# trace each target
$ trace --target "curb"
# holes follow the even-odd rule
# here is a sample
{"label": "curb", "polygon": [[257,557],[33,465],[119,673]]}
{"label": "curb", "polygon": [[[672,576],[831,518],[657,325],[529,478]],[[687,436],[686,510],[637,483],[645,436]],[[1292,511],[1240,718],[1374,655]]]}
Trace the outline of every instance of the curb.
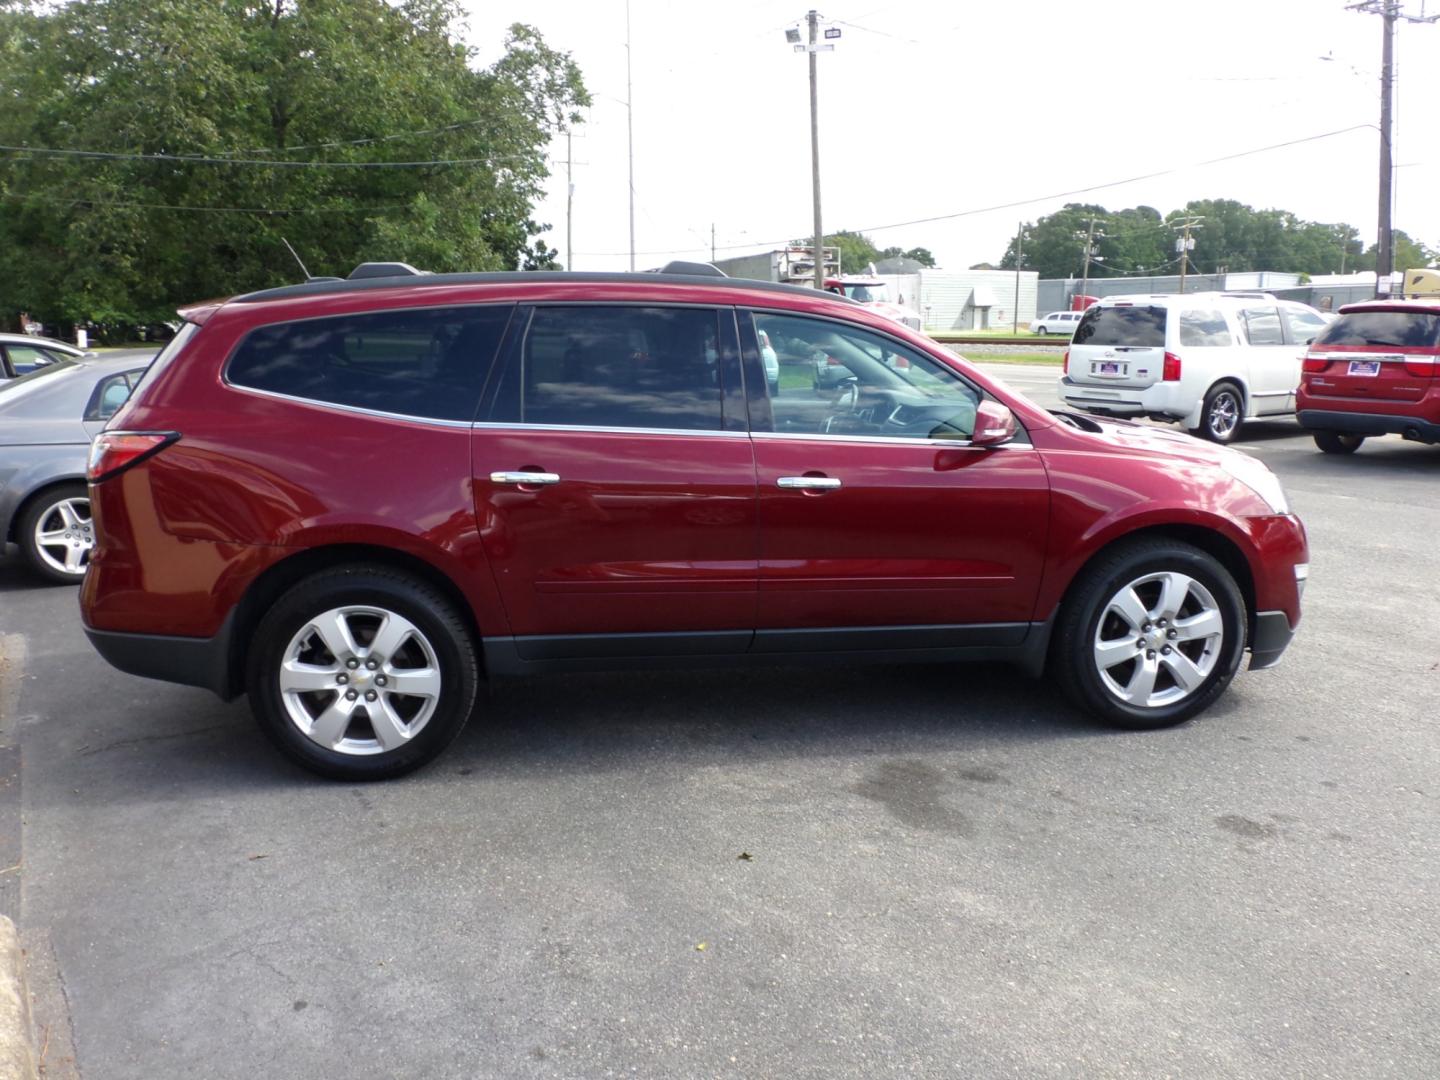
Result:
{"label": "curb", "polygon": [[32,1027],[28,993],[24,975],[24,959],[14,924],[8,917],[0,916],[0,1077],[4,1080],[37,1080],[38,1076],[32,1040]]}

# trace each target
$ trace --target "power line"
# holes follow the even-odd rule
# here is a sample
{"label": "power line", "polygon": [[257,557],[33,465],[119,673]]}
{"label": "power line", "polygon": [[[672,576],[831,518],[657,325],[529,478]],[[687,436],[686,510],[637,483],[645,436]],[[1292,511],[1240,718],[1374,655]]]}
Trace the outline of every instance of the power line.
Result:
{"label": "power line", "polygon": [[[1273,151],[1375,127],[1371,124],[1357,124],[1348,127],[1251,149],[1182,166],[1173,167],[1128,178],[1031,198],[905,221],[867,227],[852,231],[872,233],[910,226],[985,214],[1001,210],[1028,206],[1120,186]],[[723,246],[716,249],[728,251],[789,244],[793,237],[775,240]],[[675,247],[636,253],[646,255],[663,255],[678,251],[692,251],[701,249]],[[615,257],[628,252],[588,252],[583,254],[589,257]]]}
{"label": "power line", "polygon": [[245,165],[272,167],[321,168],[376,168],[387,169],[486,164],[492,163],[492,158],[466,158],[392,162],[347,162],[282,160],[215,157],[195,155],[147,154],[0,145],[0,152],[32,155],[31,158],[0,159],[0,163],[34,160],[34,155],[110,160],[142,160],[178,164]]}

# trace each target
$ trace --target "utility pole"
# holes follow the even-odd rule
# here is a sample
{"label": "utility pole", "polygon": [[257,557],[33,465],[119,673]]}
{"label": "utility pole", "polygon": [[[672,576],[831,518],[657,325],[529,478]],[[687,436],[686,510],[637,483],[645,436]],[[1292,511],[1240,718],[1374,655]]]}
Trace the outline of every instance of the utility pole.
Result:
{"label": "utility pole", "polygon": [[1096,219],[1091,217],[1088,230],[1085,238],[1084,261],[1081,296],[1088,296],[1088,273],[1091,259],[1095,254],[1094,241],[1098,235],[1101,239],[1106,235],[1102,232],[1096,233]]}
{"label": "utility pole", "polygon": [[1415,24],[1436,22],[1440,15],[1429,16],[1423,15],[1413,16],[1404,14],[1399,0],[1362,0],[1347,6],[1350,10],[1382,16],[1382,65],[1380,74],[1381,90],[1378,221],[1376,269],[1376,295],[1382,295],[1382,281],[1388,294],[1389,278],[1393,270],[1392,188],[1393,182],[1392,138],[1394,73],[1393,64],[1395,25],[1400,19]]}
{"label": "utility pole", "polygon": [[635,271],[635,228],[634,183],[633,126],[633,94],[631,72],[631,54],[630,1],[626,0],[626,80],[628,180],[629,226],[629,268],[631,272]]}
{"label": "utility pole", "polygon": [[715,224],[712,222],[710,233],[711,262],[714,263],[716,258],[716,239]]}
{"label": "utility pole", "polygon": [[567,271],[573,271],[572,240],[572,223],[574,186],[572,176],[573,161],[572,142],[572,133],[567,128],[566,135],[567,148],[566,167],[567,193],[566,206],[566,246],[565,267]]}
{"label": "utility pole", "polygon": [[1184,295],[1188,266],[1189,252],[1194,249],[1195,243],[1191,236],[1191,230],[1200,226],[1204,218],[1187,216],[1182,223],[1172,224],[1172,228],[1182,229],[1182,235],[1175,240],[1175,249],[1180,258],[1181,266],[1179,292]]}
{"label": "utility pole", "polygon": [[1018,334],[1018,311],[1020,288],[1020,277],[1023,258],[1023,248],[1024,226],[1022,221],[1017,227],[1017,247],[1015,277],[1015,293],[1012,332]]}
{"label": "utility pole", "polygon": [[807,13],[809,49],[808,57],[812,156],[812,190],[813,204],[815,289],[823,291],[825,275],[821,205],[818,129],[817,53],[818,13],[812,9]]}

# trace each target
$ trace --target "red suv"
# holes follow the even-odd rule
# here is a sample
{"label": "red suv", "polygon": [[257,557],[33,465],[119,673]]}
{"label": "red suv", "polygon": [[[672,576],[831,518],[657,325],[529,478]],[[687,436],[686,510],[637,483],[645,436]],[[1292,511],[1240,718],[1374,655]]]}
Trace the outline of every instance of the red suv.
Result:
{"label": "red suv", "polygon": [[[127,672],[209,688],[227,699],[246,691],[261,725],[288,756],[322,775],[355,779],[399,775],[440,754],[472,714],[481,678],[602,666],[1004,659],[1055,677],[1076,705],[1122,728],[1177,724],[1219,697],[1249,648],[1252,668],[1275,664],[1296,628],[1307,567],[1306,537],[1272,473],[1249,456],[1161,430],[1042,410],[923,337],[850,301],[811,290],[690,274],[421,274],[386,263],[340,280],[270,290],[183,312],[186,323],[94,446],[89,471],[98,543],[81,596],[88,636],[105,658]],[[817,349],[837,357],[850,374],[836,389],[817,392],[810,369]],[[763,333],[780,364],[773,391],[759,345]]]}
{"label": "red suv", "polygon": [[1342,307],[1339,316],[1315,338],[1303,362],[1297,397],[1298,418],[1322,451],[1333,454],[1354,453],[1368,436],[1399,434],[1409,440],[1432,444],[1440,443],[1440,322],[1440,300],[1413,299],[1363,302]]}

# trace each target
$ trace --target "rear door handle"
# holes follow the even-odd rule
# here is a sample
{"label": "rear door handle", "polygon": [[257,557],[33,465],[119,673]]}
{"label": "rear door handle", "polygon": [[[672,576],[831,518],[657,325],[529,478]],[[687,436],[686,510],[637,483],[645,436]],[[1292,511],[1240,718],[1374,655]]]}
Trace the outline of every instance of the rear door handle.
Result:
{"label": "rear door handle", "polygon": [[555,473],[523,471],[497,471],[490,474],[491,483],[507,485],[531,485],[538,486],[558,484],[561,480],[560,475]]}
{"label": "rear door handle", "polygon": [[807,490],[834,490],[842,487],[842,479],[820,476],[783,476],[776,479],[777,487],[784,489]]}

